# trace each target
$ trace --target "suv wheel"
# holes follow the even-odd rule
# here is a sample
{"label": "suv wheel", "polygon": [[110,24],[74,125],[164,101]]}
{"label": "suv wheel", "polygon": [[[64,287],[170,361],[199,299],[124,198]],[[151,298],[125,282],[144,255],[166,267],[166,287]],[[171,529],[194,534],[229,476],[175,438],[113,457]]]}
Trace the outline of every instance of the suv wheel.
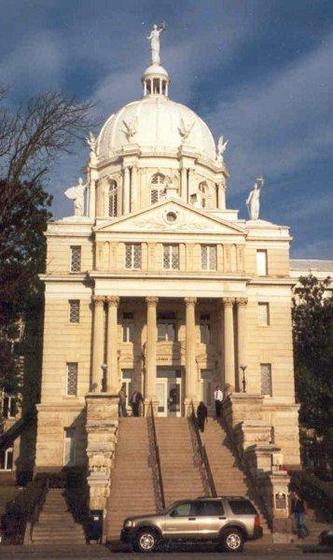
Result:
{"label": "suv wheel", "polygon": [[222,538],[222,544],[224,549],[228,552],[241,552],[243,549],[244,544],[244,540],[243,536],[239,530],[235,529],[231,529],[225,533]]}
{"label": "suv wheel", "polygon": [[133,544],[133,547],[136,552],[141,552],[146,553],[155,551],[157,547],[158,543],[158,539],[155,531],[151,529],[144,529],[140,530]]}

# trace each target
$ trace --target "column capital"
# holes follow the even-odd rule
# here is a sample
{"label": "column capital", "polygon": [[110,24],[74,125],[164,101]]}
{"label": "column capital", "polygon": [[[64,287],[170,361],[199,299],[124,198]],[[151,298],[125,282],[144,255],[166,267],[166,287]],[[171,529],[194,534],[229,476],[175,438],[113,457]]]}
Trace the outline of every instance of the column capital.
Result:
{"label": "column capital", "polygon": [[95,295],[94,297],[93,295],[93,300],[95,305],[100,304],[104,304],[105,300],[105,296]]}
{"label": "column capital", "polygon": [[191,297],[185,297],[184,299],[186,306],[193,305],[197,302],[197,298],[195,297],[189,296]]}
{"label": "column capital", "polygon": [[248,301],[248,298],[243,297],[241,298],[236,298],[236,302],[239,306],[243,306],[247,305]]}
{"label": "column capital", "polygon": [[223,298],[223,302],[225,306],[232,306],[235,302],[235,298],[227,297],[225,298]]}
{"label": "column capital", "polygon": [[145,299],[146,303],[149,305],[156,305],[158,303],[159,299],[158,297],[154,296],[147,296]]}
{"label": "column capital", "polygon": [[120,298],[117,296],[107,296],[106,299],[107,303],[110,305],[118,306],[120,301]]}

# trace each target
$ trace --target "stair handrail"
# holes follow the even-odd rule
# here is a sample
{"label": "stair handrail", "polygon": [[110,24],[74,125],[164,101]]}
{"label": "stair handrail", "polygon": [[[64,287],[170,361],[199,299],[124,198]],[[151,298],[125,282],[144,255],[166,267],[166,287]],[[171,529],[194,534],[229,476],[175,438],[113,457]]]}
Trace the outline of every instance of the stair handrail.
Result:
{"label": "stair handrail", "polygon": [[163,482],[162,472],[161,467],[160,452],[158,443],[157,438],[154,409],[152,400],[150,402],[150,417],[151,421],[152,435],[155,458],[155,463],[157,468],[158,484],[159,491],[160,495],[161,509],[164,510],[165,508],[165,496]]}
{"label": "stair handrail", "polygon": [[195,439],[194,444],[197,450],[202,468],[201,471],[203,474],[209,492],[212,497],[217,497],[217,493],[214,480],[210,466],[207,454],[205,445],[202,441],[199,431],[193,401],[191,401],[190,406],[191,412],[189,416],[189,420],[194,434]]}
{"label": "stair handrail", "polygon": [[28,515],[26,522],[26,526],[24,536],[24,544],[32,544],[32,536],[34,527],[36,523],[37,523],[45,501],[46,495],[49,489],[49,478],[50,477],[46,476],[41,485],[41,491],[34,502],[31,512]]}

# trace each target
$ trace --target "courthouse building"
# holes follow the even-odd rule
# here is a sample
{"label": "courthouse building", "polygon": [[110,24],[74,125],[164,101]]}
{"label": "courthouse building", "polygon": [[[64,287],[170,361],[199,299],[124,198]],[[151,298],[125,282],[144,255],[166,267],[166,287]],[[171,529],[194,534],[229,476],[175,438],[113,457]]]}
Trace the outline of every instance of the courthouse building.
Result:
{"label": "courthouse building", "polygon": [[97,138],[89,137],[90,152],[86,185],[81,182],[66,192],[74,201],[75,211],[73,216],[49,222],[47,233],[47,271],[42,277],[45,284],[45,316],[41,398],[38,408],[36,470],[58,469],[64,466],[87,466],[86,398],[90,394],[116,396],[124,382],[128,396],[135,389],[144,396],[143,414],[149,414],[151,404],[157,417],[184,416],[202,400],[207,404],[210,415],[214,413],[213,390],[219,384],[235,410],[243,410],[239,418],[248,423],[256,419],[269,429],[269,441],[282,450],[284,464],[299,465],[298,407],[295,403],[291,319],[291,292],[296,280],[290,271],[290,232],[288,226],[269,222],[258,216],[258,209],[250,209],[250,220],[239,218],[238,210],[227,207],[228,168],[224,159],[226,144],[222,137],[217,144],[207,125],[193,110],[171,99],[170,77],[153,52],[153,60],[142,76],[142,98],[126,105],[108,118]]}

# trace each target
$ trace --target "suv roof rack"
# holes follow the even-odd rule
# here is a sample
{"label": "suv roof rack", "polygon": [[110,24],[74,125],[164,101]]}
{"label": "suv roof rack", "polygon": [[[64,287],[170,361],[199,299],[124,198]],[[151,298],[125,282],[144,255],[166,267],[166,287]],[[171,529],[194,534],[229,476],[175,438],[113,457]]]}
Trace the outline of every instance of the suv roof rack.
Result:
{"label": "suv roof rack", "polygon": [[242,500],[246,499],[248,500],[250,499],[246,496],[242,496],[238,495],[239,496],[227,495],[220,495],[218,496],[199,496],[196,498],[195,499],[199,500],[203,499],[207,500],[208,499],[212,499],[212,500],[216,499],[220,499],[224,498],[236,500]]}

